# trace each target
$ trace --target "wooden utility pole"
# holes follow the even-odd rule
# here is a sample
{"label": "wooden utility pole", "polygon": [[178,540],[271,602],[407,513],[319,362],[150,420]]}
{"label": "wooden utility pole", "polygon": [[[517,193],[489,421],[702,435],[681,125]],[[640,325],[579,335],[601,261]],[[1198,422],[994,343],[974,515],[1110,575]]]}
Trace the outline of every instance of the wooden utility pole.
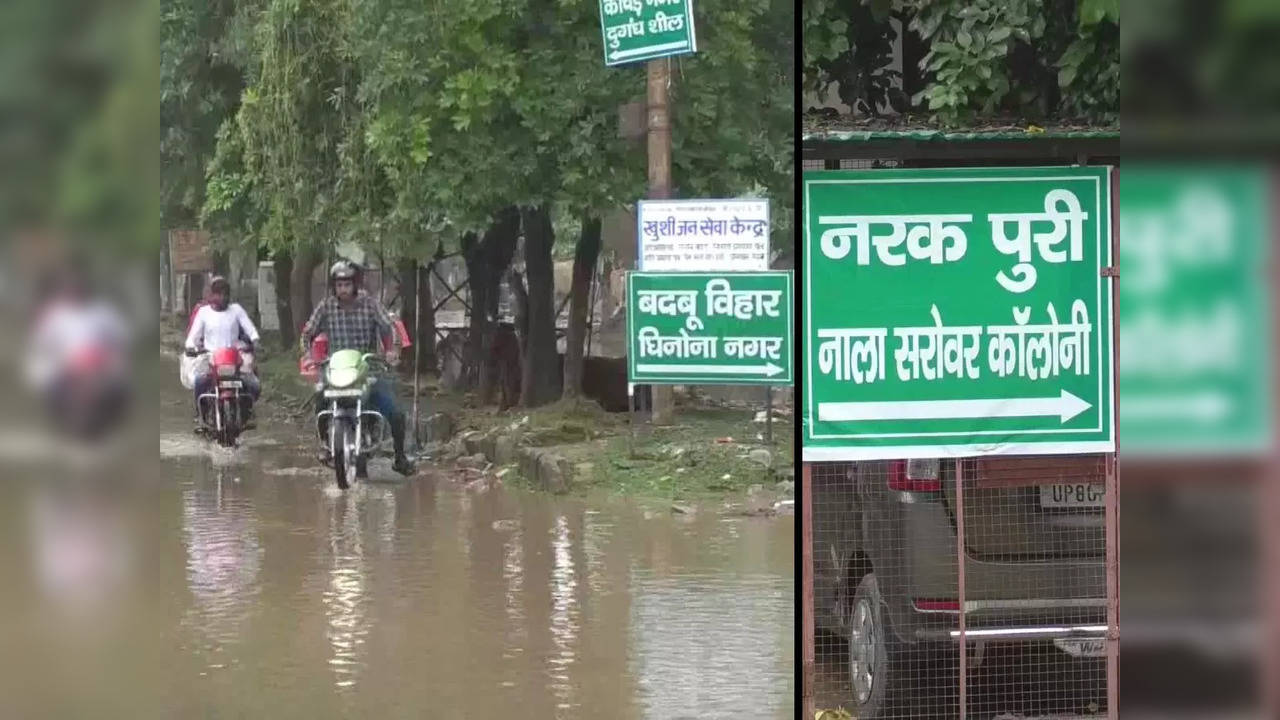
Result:
{"label": "wooden utility pole", "polygon": [[[668,88],[670,79],[669,62],[665,57],[647,62],[647,90],[648,174],[650,199],[669,199],[671,195],[671,135],[668,102]],[[651,387],[653,425],[672,425],[674,418],[674,405],[672,387],[668,385],[655,385]]]}

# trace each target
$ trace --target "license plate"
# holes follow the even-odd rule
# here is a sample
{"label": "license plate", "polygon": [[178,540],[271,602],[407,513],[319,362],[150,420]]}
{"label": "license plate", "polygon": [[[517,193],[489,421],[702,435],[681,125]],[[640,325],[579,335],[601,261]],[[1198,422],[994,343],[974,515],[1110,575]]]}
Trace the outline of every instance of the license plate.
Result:
{"label": "license plate", "polygon": [[328,398],[343,398],[360,397],[363,393],[363,391],[359,389],[337,389],[333,390],[326,390],[323,395]]}
{"label": "license plate", "polygon": [[1063,483],[1040,486],[1040,503],[1042,508],[1103,508],[1105,504],[1105,490],[1102,485],[1087,483]]}
{"label": "license plate", "polygon": [[1075,658],[1096,658],[1106,656],[1105,639],[1078,639],[1064,638],[1055,640],[1055,644],[1059,649]]}
{"label": "license plate", "polygon": [[219,387],[224,389],[239,388],[243,387],[243,381],[234,380],[236,381],[219,381]]}

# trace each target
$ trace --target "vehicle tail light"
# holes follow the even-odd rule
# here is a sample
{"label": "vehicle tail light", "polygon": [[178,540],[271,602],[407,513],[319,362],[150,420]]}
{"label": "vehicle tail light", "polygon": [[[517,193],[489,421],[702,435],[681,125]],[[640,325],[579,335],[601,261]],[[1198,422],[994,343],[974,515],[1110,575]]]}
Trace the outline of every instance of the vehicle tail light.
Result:
{"label": "vehicle tail light", "polygon": [[918,599],[913,599],[914,608],[918,611],[923,612],[945,612],[958,613],[960,610],[960,604],[958,600],[937,599]]}
{"label": "vehicle tail light", "polygon": [[404,323],[402,319],[397,316],[394,320],[395,329],[401,341],[401,345],[402,349],[411,347],[411,340]]}
{"label": "vehicle tail light", "polygon": [[896,460],[890,462],[888,483],[891,490],[913,492],[939,492],[942,488],[940,477],[940,461],[936,459],[915,459],[913,460]]}

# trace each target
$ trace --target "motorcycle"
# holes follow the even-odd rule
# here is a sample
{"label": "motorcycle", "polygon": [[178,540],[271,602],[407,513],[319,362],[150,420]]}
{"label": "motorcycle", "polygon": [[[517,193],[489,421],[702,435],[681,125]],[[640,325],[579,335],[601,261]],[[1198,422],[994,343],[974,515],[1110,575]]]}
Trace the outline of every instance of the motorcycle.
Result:
{"label": "motorcycle", "polygon": [[113,429],[123,415],[128,391],[122,373],[123,359],[118,349],[95,343],[89,343],[75,350],[68,359],[61,375],[47,395],[53,422],[64,433],[81,440],[97,439]]}
{"label": "motorcycle", "polygon": [[388,420],[381,413],[366,408],[370,391],[376,379],[372,370],[373,364],[386,365],[386,360],[379,355],[350,349],[336,351],[329,358],[313,363],[322,368],[321,379],[317,387],[328,406],[316,416],[317,437],[326,447],[339,489],[348,489],[357,479],[367,477],[367,462],[390,434]]}
{"label": "motorcycle", "polygon": [[210,354],[210,367],[215,383],[213,391],[200,394],[197,399],[197,410],[202,425],[201,430],[210,435],[220,446],[234,447],[245,428],[249,406],[252,402],[252,398],[245,388],[244,375],[251,368],[252,358],[247,352],[243,354],[238,348],[229,347],[216,350],[211,353],[203,350],[200,354]]}

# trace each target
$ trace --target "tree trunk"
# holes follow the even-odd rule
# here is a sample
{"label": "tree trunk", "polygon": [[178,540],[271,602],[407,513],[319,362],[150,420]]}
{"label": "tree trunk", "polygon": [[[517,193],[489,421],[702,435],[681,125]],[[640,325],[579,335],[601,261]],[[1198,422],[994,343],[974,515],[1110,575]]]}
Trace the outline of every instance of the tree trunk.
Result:
{"label": "tree trunk", "polygon": [[[435,335],[434,316],[429,271],[416,260],[404,260],[399,265],[400,287],[400,294],[403,309],[402,314],[406,330],[410,334],[416,356],[416,361],[423,372],[433,373],[437,371],[435,352]],[[423,316],[419,321],[416,317],[419,305]]]}
{"label": "tree trunk", "polygon": [[321,255],[318,251],[311,248],[295,251],[290,280],[290,302],[293,314],[293,330],[295,334],[311,317],[314,307],[312,296],[312,277],[315,269],[321,260]]}
{"label": "tree trunk", "polygon": [[614,265],[612,258],[606,255],[602,268],[598,293],[600,300],[602,323],[607,322],[617,309],[617,305],[614,301],[613,275]]}
{"label": "tree trunk", "polygon": [[523,212],[525,236],[525,261],[528,283],[528,337],[523,369],[521,403],[526,408],[538,407],[559,398],[561,374],[557,372],[558,359],[555,332],[554,265],[552,257],[554,234],[548,206],[526,207]]}
{"label": "tree trunk", "polygon": [[601,218],[583,214],[580,236],[575,251],[571,290],[569,319],[567,331],[564,370],[563,394],[566,399],[582,395],[583,380],[584,350],[591,300],[590,295],[592,279],[601,244]]}
{"label": "tree trunk", "polygon": [[514,303],[514,323],[522,354],[527,352],[528,325],[528,291],[522,274],[513,268],[508,273],[508,286],[512,292]]}
{"label": "tree trunk", "polygon": [[495,324],[499,319],[499,305],[501,280],[511,263],[520,231],[520,215],[517,207],[507,207],[497,213],[485,234],[481,245],[484,262],[480,272],[484,275],[485,289],[482,303],[477,302],[472,312],[482,311],[487,317],[486,333],[482,336],[480,353],[483,360],[479,376],[479,392],[482,402],[487,405],[495,402],[501,374],[500,361],[497,350]]}
{"label": "tree trunk", "polygon": [[213,268],[213,273],[230,279],[230,253],[224,250],[210,252]]}
{"label": "tree trunk", "polygon": [[293,260],[291,253],[281,251],[276,253],[274,257],[273,268],[276,297],[276,311],[282,346],[285,350],[291,349],[298,341],[297,325],[295,325],[291,302],[291,283]]}
{"label": "tree trunk", "polygon": [[517,208],[508,207],[497,213],[482,239],[471,233],[463,238],[463,254],[471,290],[471,329],[468,344],[468,384],[477,389],[481,403],[488,404],[494,401],[498,371],[494,348],[494,325],[498,315],[498,298],[501,279],[511,261],[520,230],[520,215]]}

